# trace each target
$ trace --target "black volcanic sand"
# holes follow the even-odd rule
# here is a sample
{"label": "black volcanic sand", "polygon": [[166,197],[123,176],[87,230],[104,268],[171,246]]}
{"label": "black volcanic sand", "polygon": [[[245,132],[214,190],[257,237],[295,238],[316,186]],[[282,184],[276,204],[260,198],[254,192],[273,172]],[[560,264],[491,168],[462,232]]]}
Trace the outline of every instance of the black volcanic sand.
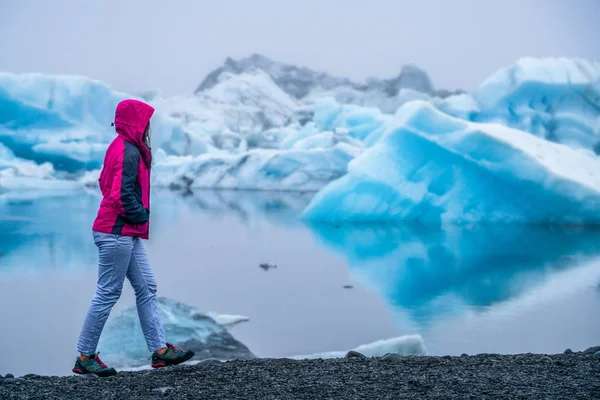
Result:
{"label": "black volcanic sand", "polygon": [[600,356],[595,354],[600,348],[584,352],[549,355],[537,354],[505,355],[485,354],[473,356],[449,357],[405,357],[394,355],[378,358],[364,358],[355,353],[353,358],[320,360],[261,359],[225,362],[210,361],[195,365],[185,365],[154,370],[119,373],[116,377],[106,378],[74,376],[62,377],[46,377],[30,375],[20,378],[0,379],[0,399],[154,399],[158,398],[199,399],[416,399],[428,398],[443,399],[600,399]]}

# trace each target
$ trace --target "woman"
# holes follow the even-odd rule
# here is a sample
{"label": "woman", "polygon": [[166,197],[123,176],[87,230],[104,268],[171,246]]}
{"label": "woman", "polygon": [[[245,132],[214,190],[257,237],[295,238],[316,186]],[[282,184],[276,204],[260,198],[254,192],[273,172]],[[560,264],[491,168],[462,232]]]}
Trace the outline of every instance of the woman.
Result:
{"label": "woman", "polygon": [[156,368],[181,363],[193,357],[194,352],[184,351],[166,342],[165,335],[156,306],[156,283],[141,239],[148,239],[150,206],[150,174],[152,155],[149,142],[150,120],[155,110],[150,106],[137,100],[124,100],[117,105],[115,116],[115,125],[117,136],[107,149],[99,182],[103,198],[93,228],[94,240],[99,249],[99,269],[96,293],[86,316],[77,347],[79,354],[72,372],[80,374],[92,373],[101,376],[110,376],[116,374],[115,370],[106,366],[99,358],[96,349],[103,328],[112,308],[120,297],[125,277],[129,280],[135,292],[137,309],[144,336],[149,350],[152,354],[152,367]]}

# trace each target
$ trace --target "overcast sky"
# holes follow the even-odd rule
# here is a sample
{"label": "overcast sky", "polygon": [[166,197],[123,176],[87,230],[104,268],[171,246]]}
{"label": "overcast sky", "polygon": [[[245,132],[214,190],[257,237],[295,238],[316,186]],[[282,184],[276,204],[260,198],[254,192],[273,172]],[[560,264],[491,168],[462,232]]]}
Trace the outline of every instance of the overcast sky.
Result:
{"label": "overcast sky", "polygon": [[600,0],[264,0],[0,0],[0,70],[15,72],[36,72],[84,75],[103,80],[120,90],[132,92],[158,87],[166,94],[191,93],[206,74],[220,65],[227,56],[241,57],[258,52],[275,59],[361,80],[369,76],[390,77],[397,74],[404,63],[415,63],[428,71],[436,87],[473,89],[497,68],[508,65],[523,56],[555,56],[578,57],[600,60]]}

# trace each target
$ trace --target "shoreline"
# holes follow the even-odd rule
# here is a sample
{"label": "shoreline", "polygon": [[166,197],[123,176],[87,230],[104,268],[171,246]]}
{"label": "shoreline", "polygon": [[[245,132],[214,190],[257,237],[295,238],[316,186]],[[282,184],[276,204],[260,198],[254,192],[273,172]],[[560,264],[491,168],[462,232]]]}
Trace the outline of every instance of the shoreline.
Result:
{"label": "shoreline", "polygon": [[488,354],[453,356],[404,356],[389,354],[383,357],[368,358],[351,351],[346,358],[297,360],[289,359],[261,359],[222,362],[214,360],[207,360],[194,365],[183,365],[153,370],[122,372],[112,378],[99,378],[92,376],[49,377],[30,374],[20,378],[0,379],[0,399],[76,399],[81,398],[126,399],[187,398],[220,399],[316,399],[320,398],[351,399],[434,398],[445,399],[484,398],[547,399],[600,399],[600,345],[581,352],[572,352],[568,350],[561,354],[516,354],[512,355]]}

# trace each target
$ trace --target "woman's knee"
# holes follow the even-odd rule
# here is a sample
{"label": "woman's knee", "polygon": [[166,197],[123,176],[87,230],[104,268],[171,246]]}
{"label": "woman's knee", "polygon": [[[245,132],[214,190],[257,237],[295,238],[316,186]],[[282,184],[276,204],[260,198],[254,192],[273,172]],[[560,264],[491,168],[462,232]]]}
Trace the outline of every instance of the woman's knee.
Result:
{"label": "woman's knee", "polygon": [[122,293],[122,288],[115,288],[110,290],[105,288],[97,289],[96,295],[94,299],[97,303],[112,304],[114,305],[119,299]]}

